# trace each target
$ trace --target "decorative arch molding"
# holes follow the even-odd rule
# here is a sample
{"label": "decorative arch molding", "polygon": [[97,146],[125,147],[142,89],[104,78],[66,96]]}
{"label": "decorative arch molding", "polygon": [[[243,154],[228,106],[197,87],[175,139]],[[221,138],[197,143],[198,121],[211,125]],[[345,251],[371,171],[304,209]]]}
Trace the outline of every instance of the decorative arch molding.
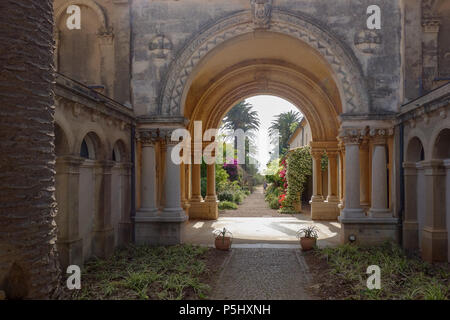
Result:
{"label": "decorative arch molding", "polygon": [[406,142],[404,146],[404,153],[406,156],[408,152],[408,148],[412,140],[416,138],[419,140],[424,150],[425,161],[431,159],[429,155],[429,148],[430,150],[429,144],[425,143],[423,143],[427,141],[426,136],[422,130],[416,127],[412,130],[409,133],[406,139],[405,140]]}
{"label": "decorative arch molding", "polygon": [[[362,70],[352,50],[334,36],[323,26],[316,22],[309,16],[289,13],[278,10],[273,10],[271,23],[269,31],[286,35],[293,37],[307,44],[318,51],[329,64],[333,71],[342,101],[343,113],[368,113],[370,109],[370,102]],[[244,34],[254,32],[254,27],[250,12],[245,11],[224,18],[211,26],[207,27],[192,39],[188,43],[171,64],[160,93],[160,101],[158,113],[164,115],[182,115],[185,95],[188,89],[189,81],[193,70],[204,57],[215,48],[226,41]]]}
{"label": "decorative arch molding", "polygon": [[447,123],[443,123],[443,124],[437,126],[433,129],[430,140],[429,150],[428,153],[429,159],[434,159],[436,155],[435,152],[436,151],[435,148],[437,144],[439,136],[445,131],[448,130],[450,130],[450,128]]}
{"label": "decorative arch molding", "polygon": [[55,21],[59,21],[60,16],[65,12],[70,5],[83,5],[88,7],[92,9],[97,15],[99,19],[99,21],[103,30],[108,30],[107,19],[106,15],[102,9],[95,1],[91,0],[72,0],[67,2],[66,2],[59,7],[59,8],[55,10]]}
{"label": "decorative arch molding", "polygon": [[103,130],[92,125],[90,125],[82,131],[78,136],[75,144],[74,145],[75,151],[74,149],[74,154],[79,154],[80,147],[83,141],[89,134],[95,143],[95,150],[96,160],[107,160],[109,159],[108,155],[111,154],[112,149],[103,131]]}
{"label": "decorative arch molding", "polygon": [[[323,141],[334,140],[338,133],[339,126],[337,120],[338,113],[329,97],[321,87],[300,71],[278,64],[274,61],[261,61],[260,64],[255,64],[238,66],[233,70],[227,71],[225,75],[217,79],[202,96],[190,116],[191,121],[189,127],[193,125],[194,120],[204,120],[204,129],[217,128],[225,114],[238,102],[249,97],[262,94],[274,95],[287,100],[297,106],[306,117],[311,126],[314,141]],[[253,77],[256,69],[260,76]],[[209,109],[213,106],[214,112]],[[305,94],[306,89],[310,95]]]}

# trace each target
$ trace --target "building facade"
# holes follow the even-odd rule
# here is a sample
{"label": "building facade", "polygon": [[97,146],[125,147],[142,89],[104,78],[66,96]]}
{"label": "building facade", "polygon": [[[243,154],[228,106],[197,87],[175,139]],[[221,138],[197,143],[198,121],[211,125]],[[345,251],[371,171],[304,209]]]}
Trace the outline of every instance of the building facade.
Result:
{"label": "building facade", "polygon": [[[295,104],[307,119],[310,127],[310,145],[313,158],[313,193],[311,199],[312,214],[336,216],[341,224],[341,242],[348,242],[351,235],[358,243],[373,244],[392,239],[411,249],[420,249],[424,258],[431,261],[448,260],[450,208],[448,161],[450,119],[448,115],[448,82],[450,75],[450,39],[444,35],[450,30],[450,2],[440,0],[379,0],[374,10],[371,1],[285,0],[181,0],[55,0],[55,62],[58,68],[56,129],[58,158],[57,183],[59,242],[65,265],[94,255],[108,255],[114,246],[132,240],[147,244],[174,244],[182,242],[182,227],[188,218],[216,219],[218,210],[215,189],[215,165],[208,165],[207,196],[203,200],[200,190],[200,163],[174,164],[170,156],[179,143],[170,139],[175,129],[185,128],[194,136],[194,121],[202,121],[202,133],[217,126],[234,103],[258,94],[277,95]],[[79,6],[81,14],[81,29],[71,30],[67,24],[70,5]],[[192,159],[199,157],[210,142],[210,138],[191,143]],[[328,157],[328,188],[325,194],[320,161],[325,152]],[[368,21],[379,8],[381,28],[369,28]]]}

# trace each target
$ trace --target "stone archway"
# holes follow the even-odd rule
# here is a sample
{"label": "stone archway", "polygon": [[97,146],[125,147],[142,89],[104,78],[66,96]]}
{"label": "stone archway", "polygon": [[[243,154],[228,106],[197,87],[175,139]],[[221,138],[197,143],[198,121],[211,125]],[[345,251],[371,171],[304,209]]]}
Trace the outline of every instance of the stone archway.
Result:
{"label": "stone archway", "polygon": [[[371,107],[361,68],[351,50],[334,36],[326,27],[322,26],[312,18],[306,15],[288,13],[278,10],[273,10],[270,23],[266,28],[272,32],[287,35],[305,43],[316,50],[328,63],[332,69],[343,103],[343,109],[345,113],[367,113]],[[192,39],[188,41],[188,45],[181,51],[171,65],[160,94],[160,106],[159,113],[163,115],[179,115],[183,113],[185,96],[192,80],[192,76],[202,59],[213,50],[227,41],[239,36],[255,32],[254,22],[248,12],[241,12],[225,18],[206,28]]]}
{"label": "stone archway", "polygon": [[[193,123],[201,120],[204,130],[215,128],[233,104],[253,95],[264,94],[279,96],[298,106],[311,124],[313,140],[311,144],[315,167],[319,168],[322,153],[326,152],[329,158],[329,195],[322,195],[320,174],[314,175],[314,195],[312,199],[312,211],[318,219],[338,218],[343,224],[341,238],[344,243],[353,237],[362,242],[376,243],[388,238],[396,238],[397,219],[393,217],[394,207],[392,170],[385,170],[393,165],[394,124],[392,117],[371,117],[371,105],[362,70],[352,50],[335,38],[331,32],[308,16],[274,10],[262,29],[252,18],[251,12],[243,11],[224,18],[200,32],[176,55],[160,87],[158,108],[155,114],[142,117],[139,122],[138,148],[142,156],[140,160],[141,174],[139,185],[141,192],[136,220],[136,238],[138,243],[181,243],[181,223],[189,217],[213,219],[217,218],[217,199],[215,195],[214,164],[208,167],[208,190],[205,202],[200,195],[199,164],[175,165],[170,156],[178,142],[171,141],[171,132],[177,128],[187,128],[193,137]],[[384,237],[377,238],[378,231],[383,230]],[[192,148],[196,155],[198,146],[194,144]],[[359,198],[365,185],[363,201]],[[200,151],[205,147],[202,141]]]}

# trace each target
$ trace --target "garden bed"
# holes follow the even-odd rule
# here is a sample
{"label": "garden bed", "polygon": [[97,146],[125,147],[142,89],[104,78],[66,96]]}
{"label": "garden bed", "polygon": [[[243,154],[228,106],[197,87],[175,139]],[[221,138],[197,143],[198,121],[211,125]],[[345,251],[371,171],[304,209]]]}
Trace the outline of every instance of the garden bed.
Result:
{"label": "garden bed", "polygon": [[143,300],[180,299],[207,299],[209,293],[215,282],[222,265],[228,253],[209,248],[189,245],[178,245],[180,246],[163,247],[131,246],[117,250],[110,259],[93,259],[86,263],[82,271],[81,285],[83,289],[70,292],[66,289],[66,299],[101,300],[105,299],[112,300],[122,299],[120,300],[139,299]]}
{"label": "garden bed", "polygon": [[[313,278],[312,284],[308,290],[315,296],[321,299],[392,300],[419,300],[423,299],[434,300],[450,299],[450,269],[448,263],[431,265],[414,256],[408,256],[396,245],[387,243],[381,246],[364,248],[353,245],[344,245],[334,248],[325,248],[304,254]],[[381,290],[369,290],[366,285],[367,277],[366,270],[369,265],[378,265],[381,270]]]}

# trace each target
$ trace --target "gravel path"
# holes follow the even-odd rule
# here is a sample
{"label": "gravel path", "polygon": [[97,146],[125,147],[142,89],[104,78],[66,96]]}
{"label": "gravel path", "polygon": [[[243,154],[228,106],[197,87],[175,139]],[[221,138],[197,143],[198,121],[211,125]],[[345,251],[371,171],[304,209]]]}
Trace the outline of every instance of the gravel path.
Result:
{"label": "gravel path", "polygon": [[[237,210],[223,210],[219,212],[219,217],[294,217],[298,215],[294,214],[295,215],[287,214],[281,214],[276,210],[270,209],[267,203],[264,199],[263,186],[259,186],[255,188],[254,192],[245,199],[241,205],[239,205]],[[303,204],[302,213],[309,213],[309,204]]]}
{"label": "gravel path", "polygon": [[309,270],[301,252],[297,249],[237,249],[233,249],[229,260],[225,263],[224,268],[212,292],[210,298],[216,300],[264,300],[268,299],[273,300],[309,300],[314,298],[305,292],[305,288],[310,282]]}

